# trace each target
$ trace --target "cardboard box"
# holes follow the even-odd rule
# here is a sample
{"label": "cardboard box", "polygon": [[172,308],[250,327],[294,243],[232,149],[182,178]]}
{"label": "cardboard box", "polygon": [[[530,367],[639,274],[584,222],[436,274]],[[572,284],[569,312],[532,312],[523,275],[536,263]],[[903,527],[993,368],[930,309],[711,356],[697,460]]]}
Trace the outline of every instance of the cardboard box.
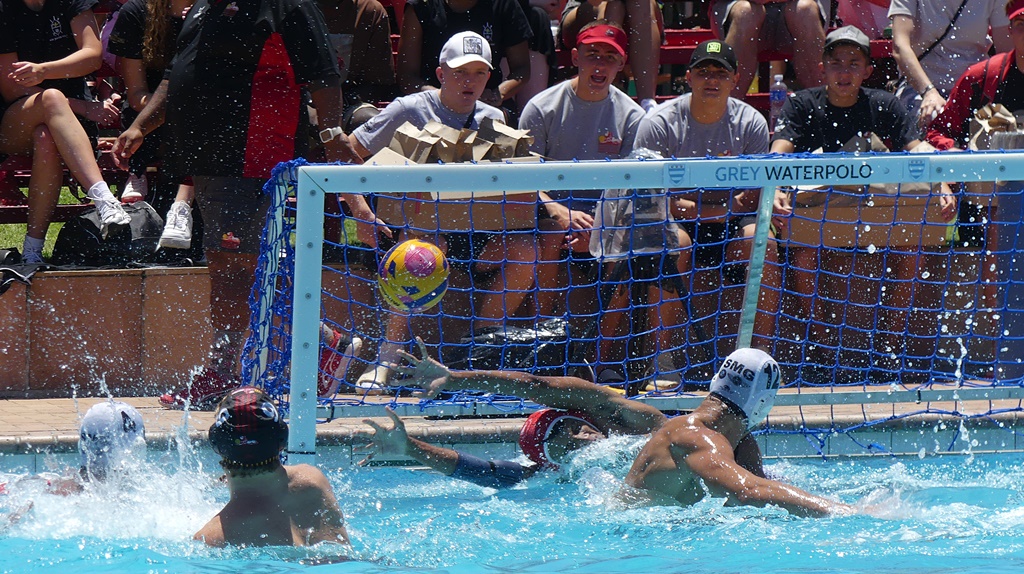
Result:
{"label": "cardboard box", "polygon": [[864,197],[855,205],[835,205],[830,202],[811,206],[795,206],[793,216],[789,219],[788,238],[796,244],[841,248],[859,247],[864,248],[873,245],[880,249],[892,246],[907,247],[943,245],[947,243],[953,223],[943,221],[937,196],[910,196],[872,195]]}
{"label": "cardboard box", "polygon": [[438,160],[434,151],[435,144],[441,139],[437,136],[423,133],[409,122],[405,122],[395,132],[389,147],[393,151],[403,157],[416,163],[425,163]]}
{"label": "cardboard box", "polygon": [[[377,194],[376,215],[388,223],[426,232],[489,231],[532,229],[537,225],[538,191],[509,190],[488,192],[466,191],[441,195],[436,192]],[[507,161],[526,162],[539,161],[540,157],[529,152],[530,138],[527,131],[517,130],[496,122],[484,121],[480,131],[452,128],[436,122],[429,122],[421,131],[407,122],[397,130],[389,148],[385,148],[366,161],[370,165],[405,165],[411,163],[480,161],[507,154]]]}
{"label": "cardboard box", "polygon": [[527,130],[521,130],[510,127],[500,122],[494,121],[486,117],[481,123],[478,137],[493,143],[486,159],[497,160],[527,156],[530,152],[529,148],[534,139]]}
{"label": "cardboard box", "polygon": [[[536,228],[538,197],[536,191],[482,192],[465,191],[441,196],[436,192],[383,194],[377,194],[376,215],[386,222],[396,225],[407,225],[416,230],[435,231],[493,231]],[[386,148],[368,160],[367,164],[388,165],[407,165],[410,160]]]}

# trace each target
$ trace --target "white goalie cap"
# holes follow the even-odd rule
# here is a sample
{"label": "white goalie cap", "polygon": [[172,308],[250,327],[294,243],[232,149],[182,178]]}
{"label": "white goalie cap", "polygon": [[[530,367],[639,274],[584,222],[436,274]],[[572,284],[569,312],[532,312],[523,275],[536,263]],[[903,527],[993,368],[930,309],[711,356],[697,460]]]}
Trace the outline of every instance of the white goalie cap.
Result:
{"label": "white goalie cap", "polygon": [[781,371],[779,365],[772,357],[762,350],[750,348],[735,350],[726,359],[710,383],[710,392],[731,405],[745,416],[748,428],[753,428],[766,418],[773,405],[781,380]]}

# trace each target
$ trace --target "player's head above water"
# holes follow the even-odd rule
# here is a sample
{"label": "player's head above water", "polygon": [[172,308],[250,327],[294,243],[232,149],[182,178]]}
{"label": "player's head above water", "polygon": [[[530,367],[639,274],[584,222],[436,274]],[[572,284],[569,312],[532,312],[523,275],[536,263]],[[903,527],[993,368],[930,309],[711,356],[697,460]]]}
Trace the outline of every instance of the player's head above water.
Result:
{"label": "player's head above water", "polygon": [[120,401],[107,400],[96,404],[87,411],[81,421],[79,445],[83,475],[94,478],[104,478],[113,471],[124,468],[129,461],[144,454],[146,445],[145,438],[145,429],[141,414],[132,406]]}
{"label": "player's head above water", "polygon": [[272,467],[280,463],[280,454],[287,445],[288,428],[276,406],[263,391],[254,387],[241,387],[228,393],[220,402],[214,416],[214,421],[209,430],[209,440],[214,451],[222,457],[222,465],[228,469]]}
{"label": "player's head above water", "polygon": [[751,348],[737,349],[726,358],[710,384],[710,393],[725,403],[735,413],[746,420],[748,428],[752,428],[765,419],[772,407],[781,382],[782,375],[778,363],[763,350]]}

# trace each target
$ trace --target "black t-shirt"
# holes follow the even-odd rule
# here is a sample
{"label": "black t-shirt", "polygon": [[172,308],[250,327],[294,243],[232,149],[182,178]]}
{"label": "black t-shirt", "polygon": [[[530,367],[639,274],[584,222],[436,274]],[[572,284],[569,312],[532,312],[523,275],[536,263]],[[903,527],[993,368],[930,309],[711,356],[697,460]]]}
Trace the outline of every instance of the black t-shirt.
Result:
{"label": "black t-shirt", "polygon": [[915,120],[893,94],[882,90],[861,88],[857,102],[852,106],[845,108],[833,106],[828,101],[826,87],[822,86],[798,91],[788,98],[783,108],[772,140],[789,140],[798,152],[807,152],[822,148],[824,152],[834,152],[839,150],[850,140],[856,136],[872,132],[888,145],[891,151],[901,151],[909,143],[919,138]]}
{"label": "black t-shirt", "polygon": [[406,3],[413,7],[422,29],[421,69],[420,76],[425,83],[439,87],[439,82],[436,75],[441,50],[447,40],[459,32],[472,31],[481,35],[489,42],[492,53],[492,71],[487,87],[491,89],[497,88],[503,79],[499,64],[508,48],[532,38],[532,31],[526,16],[517,0],[480,0],[467,12],[453,12],[445,0],[410,0]]}
{"label": "black t-shirt", "polygon": [[[147,17],[147,0],[130,0],[120,8],[117,20],[111,33],[107,49],[111,53],[122,58],[138,60],[144,60],[144,46]],[[169,63],[173,56],[177,37],[181,30],[183,23],[183,18],[166,15],[166,30],[162,50],[165,55],[164,62]],[[152,67],[146,64],[146,81],[150,92],[154,91],[162,79],[164,72],[164,66]]]}
{"label": "black t-shirt", "polygon": [[308,140],[303,84],[313,92],[325,86],[340,86],[340,74],[322,14],[312,0],[198,0],[186,17],[175,56],[165,76],[169,81],[167,121],[173,135],[175,173],[195,176],[268,177],[271,167],[305,153],[302,143]]}
{"label": "black t-shirt", "polygon": [[[97,5],[97,0],[46,0],[41,10],[37,12],[29,8],[23,0],[0,0],[0,20],[2,24],[0,31],[0,53],[17,53],[19,61],[38,63],[59,60],[79,50],[71,28],[71,22],[75,17]],[[57,80],[46,80],[39,86],[44,89],[56,88],[70,98],[85,98],[86,92],[85,78],[69,78]]]}
{"label": "black t-shirt", "polygon": [[1014,113],[1024,111],[1024,74],[1018,69],[1016,65],[1011,65],[1008,70],[1002,82],[998,87],[998,92],[994,102],[1001,104],[1006,107],[1009,111]]}

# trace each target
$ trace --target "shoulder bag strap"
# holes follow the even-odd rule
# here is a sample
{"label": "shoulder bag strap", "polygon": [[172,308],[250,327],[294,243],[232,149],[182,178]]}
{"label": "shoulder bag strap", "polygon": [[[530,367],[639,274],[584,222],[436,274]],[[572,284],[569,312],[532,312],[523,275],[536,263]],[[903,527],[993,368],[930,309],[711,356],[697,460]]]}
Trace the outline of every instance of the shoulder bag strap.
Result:
{"label": "shoulder bag strap", "polygon": [[945,39],[963,12],[968,0],[963,0],[943,33],[917,57],[919,61],[925,57],[935,49],[941,41]]}

